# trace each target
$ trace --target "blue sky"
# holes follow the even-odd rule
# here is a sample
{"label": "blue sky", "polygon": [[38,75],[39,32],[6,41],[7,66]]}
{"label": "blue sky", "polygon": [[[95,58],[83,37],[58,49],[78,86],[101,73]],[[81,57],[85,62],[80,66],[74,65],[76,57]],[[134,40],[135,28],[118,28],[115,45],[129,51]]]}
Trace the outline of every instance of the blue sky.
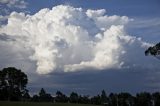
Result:
{"label": "blue sky", "polygon": [[[160,60],[150,56],[148,57],[144,56],[144,52],[148,45],[157,44],[160,40],[160,0],[82,0],[19,0],[11,4],[9,0],[0,1],[0,69],[9,66],[13,66],[21,69],[27,73],[29,78],[29,82],[28,87],[33,95],[35,93],[42,87],[46,89],[51,93],[55,93],[57,89],[68,94],[69,92],[74,91],[84,94],[94,95],[105,89],[108,93],[113,92],[129,92],[134,94],[137,92],[146,91],[153,92],[160,89],[160,71]],[[94,14],[101,14],[98,16],[102,21],[98,21],[97,17],[87,15],[87,9],[94,11]],[[72,37],[70,35],[78,36],[78,45],[74,44]],[[65,12],[69,14],[73,18],[67,20]],[[96,12],[100,9],[106,9],[106,14],[103,10]],[[58,30],[60,24],[64,22],[64,24]],[[83,46],[83,40],[87,42],[87,44]],[[105,57],[106,56],[108,60],[102,59],[101,56]],[[117,50],[113,50],[114,46],[119,48]],[[55,38],[51,36],[55,34],[57,34]],[[70,44],[66,40],[71,39]],[[75,8],[82,8],[82,11]],[[48,8],[51,10],[46,10],[43,8]],[[78,30],[78,34],[74,29],[74,28]],[[100,59],[97,63],[95,59]],[[48,17],[44,18],[47,13]],[[107,35],[111,37],[105,38]],[[73,43],[73,47],[69,45]],[[106,61],[106,65],[102,63]],[[64,5],[62,7],[57,5]],[[115,37],[111,38],[113,34]],[[103,54],[105,51],[107,55]],[[53,6],[55,10],[52,10]],[[58,15],[56,11],[59,11]],[[120,27],[122,25],[124,29]],[[68,31],[68,27],[71,29]],[[93,43],[93,45],[87,45]],[[95,48],[94,45],[98,45]],[[103,53],[100,55],[97,53]],[[73,60],[69,59],[73,57]],[[58,20],[60,16],[60,21]],[[61,17],[66,17],[61,19]],[[68,71],[69,69],[73,71]],[[38,54],[43,53],[45,54]]]}
{"label": "blue sky", "polygon": [[36,0],[32,1],[30,0],[26,0],[29,2],[27,10],[28,10],[34,13],[38,11],[43,8],[52,8],[54,6],[62,4],[69,5],[76,7],[80,7],[88,9],[88,8],[93,9],[100,9],[102,8],[107,10],[110,15],[116,15],[114,14],[121,15],[126,15],[130,17],[153,17],[159,17],[160,15],[159,8],[160,10],[160,1],[158,0],[139,0],[141,1],[136,0],[132,1],[126,0],[100,0],[102,1],[94,0],[59,0],[40,0],[42,1]]}

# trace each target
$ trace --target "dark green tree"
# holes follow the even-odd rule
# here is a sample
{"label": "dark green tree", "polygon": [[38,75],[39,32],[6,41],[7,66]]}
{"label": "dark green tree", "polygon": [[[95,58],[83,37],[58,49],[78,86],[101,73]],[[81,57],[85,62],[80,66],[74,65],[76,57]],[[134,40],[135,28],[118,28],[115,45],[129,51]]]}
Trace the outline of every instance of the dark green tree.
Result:
{"label": "dark green tree", "polygon": [[46,92],[42,87],[39,93],[39,96],[43,96],[46,95]]}
{"label": "dark green tree", "polygon": [[70,94],[70,102],[73,103],[78,103],[78,101],[79,97],[77,93],[73,92]]}
{"label": "dark green tree", "polygon": [[48,93],[46,93],[46,92],[42,87],[39,93],[39,101],[42,102],[52,102],[53,100],[52,96]]}
{"label": "dark green tree", "polygon": [[102,89],[101,98],[101,104],[108,104],[108,98],[105,91],[103,90]]}
{"label": "dark green tree", "polygon": [[134,104],[134,99],[131,94],[127,93],[121,93],[119,94],[118,95],[118,102],[119,106],[133,106]]}
{"label": "dark green tree", "polygon": [[89,104],[90,102],[90,100],[89,95],[84,95],[83,98],[83,104]]}
{"label": "dark green tree", "polygon": [[81,96],[81,94],[78,98],[78,103],[87,104],[91,103],[90,102],[90,100],[89,95],[87,95]]}
{"label": "dark green tree", "polygon": [[102,96],[98,95],[91,98],[91,103],[93,104],[100,105],[101,103],[101,97]]}
{"label": "dark green tree", "polygon": [[150,93],[144,92],[140,93],[139,92],[136,96],[135,105],[138,106],[151,106],[152,104],[152,99]]}
{"label": "dark green tree", "polygon": [[109,106],[118,106],[118,95],[113,93],[110,93],[109,98]]}
{"label": "dark green tree", "polygon": [[55,102],[59,102],[64,103],[68,102],[68,97],[66,95],[59,91],[56,92]]}
{"label": "dark green tree", "polygon": [[30,100],[33,102],[39,102],[39,96],[37,95],[33,95],[32,99]]}
{"label": "dark green tree", "polygon": [[5,68],[1,71],[0,72],[0,91],[1,89],[0,97],[3,97],[1,98],[0,99],[9,100],[13,100],[15,101],[20,100],[23,94],[26,89],[26,86],[28,82],[28,79],[26,74],[20,70],[17,69],[13,67],[7,67],[9,68]]}
{"label": "dark green tree", "polygon": [[31,99],[31,97],[28,90],[24,90],[26,91],[24,92],[22,97],[22,101],[30,101]]}
{"label": "dark green tree", "polygon": [[160,106],[160,93],[158,92],[156,92],[152,94],[152,100],[153,98],[152,104],[155,106]]}

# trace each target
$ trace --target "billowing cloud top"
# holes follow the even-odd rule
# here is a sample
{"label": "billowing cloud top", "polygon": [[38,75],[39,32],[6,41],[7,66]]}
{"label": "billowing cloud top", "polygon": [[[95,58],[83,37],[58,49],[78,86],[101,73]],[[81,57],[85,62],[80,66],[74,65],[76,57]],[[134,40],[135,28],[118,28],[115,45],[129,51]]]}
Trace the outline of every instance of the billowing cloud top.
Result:
{"label": "billowing cloud top", "polygon": [[[115,15],[109,17],[104,9],[98,10],[85,10],[81,8],[76,8],[69,6],[60,5],[52,8],[51,10],[47,8],[41,10],[37,13],[33,15],[26,15],[23,13],[12,12],[9,17],[7,25],[1,26],[0,31],[1,37],[3,34],[3,38],[8,38],[13,40],[3,40],[3,42],[11,42],[13,47],[16,45],[23,47],[31,52],[29,58],[34,61],[36,61],[37,69],[38,74],[46,74],[57,71],[62,71],[66,72],[92,69],[99,70],[118,68],[123,68],[136,66],[144,64],[143,62],[139,61],[140,59],[145,61],[145,57],[143,55],[143,48],[147,47],[149,44],[143,41],[139,38],[129,36],[125,30],[125,26],[128,22],[133,20],[125,16],[119,16]],[[139,56],[138,59],[134,57]],[[19,50],[17,48],[17,53]]]}

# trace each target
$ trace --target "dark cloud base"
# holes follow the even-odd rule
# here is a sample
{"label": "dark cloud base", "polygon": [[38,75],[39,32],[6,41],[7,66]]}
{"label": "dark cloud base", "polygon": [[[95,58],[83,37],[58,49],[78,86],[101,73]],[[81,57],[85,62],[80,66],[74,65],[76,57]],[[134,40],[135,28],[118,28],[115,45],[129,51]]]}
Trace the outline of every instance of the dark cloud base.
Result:
{"label": "dark cloud base", "polygon": [[[136,92],[141,92],[145,91],[152,92],[158,91],[159,89],[157,82],[158,81],[160,80],[159,75],[160,74],[158,70],[154,70],[142,69],[140,67],[139,71],[138,69],[118,70],[109,70],[84,72],[80,72],[63,74],[57,74],[45,76],[38,76],[36,79],[40,81],[36,81],[31,83],[30,82],[28,87],[33,94],[38,92],[42,86],[44,88],[52,94],[55,94],[56,91],[59,90],[67,94],[68,94],[73,91],[83,94],[95,95],[104,89],[105,91],[109,93],[113,92],[117,93],[122,92],[129,92],[133,94],[138,93]],[[155,85],[156,83],[156,87]]]}

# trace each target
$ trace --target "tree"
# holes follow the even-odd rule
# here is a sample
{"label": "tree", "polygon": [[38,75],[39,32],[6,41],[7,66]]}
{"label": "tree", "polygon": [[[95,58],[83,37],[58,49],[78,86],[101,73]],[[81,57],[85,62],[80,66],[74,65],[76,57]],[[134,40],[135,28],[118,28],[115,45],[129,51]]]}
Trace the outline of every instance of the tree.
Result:
{"label": "tree", "polygon": [[31,98],[28,90],[25,90],[25,91],[22,97],[22,101],[30,101]]}
{"label": "tree", "polygon": [[79,97],[77,93],[73,92],[70,94],[70,102],[73,103],[78,103],[78,101]]}
{"label": "tree", "polygon": [[136,101],[135,102],[136,106],[152,106],[150,105],[152,104],[151,97],[150,93],[144,92],[137,94],[136,97]]}
{"label": "tree", "polygon": [[12,100],[16,101],[21,99],[22,96],[24,91],[26,90],[26,86],[28,82],[28,79],[26,74],[20,70],[17,69],[13,67],[7,67],[9,68],[5,68],[1,71],[0,72],[0,92],[3,92],[0,95],[0,97],[4,97],[2,98],[0,98],[0,99],[4,100],[2,99],[7,100]]}
{"label": "tree", "polygon": [[68,99],[66,95],[59,91],[58,92],[57,90],[56,95],[55,101],[58,102],[64,103],[68,102]]}
{"label": "tree", "polygon": [[160,43],[158,43],[154,46],[150,47],[145,51],[145,55],[148,56],[149,54],[156,57],[156,58],[160,59],[159,54],[160,56]]}
{"label": "tree", "polygon": [[134,98],[130,95],[132,94],[126,93],[122,93],[118,94],[118,102],[119,106],[133,106],[134,104]]}
{"label": "tree", "polygon": [[101,103],[101,97],[102,96],[98,95],[91,98],[91,103],[93,104],[100,105]]}
{"label": "tree", "polygon": [[118,106],[118,95],[113,93],[110,93],[109,98],[109,106]]}
{"label": "tree", "polygon": [[47,93],[46,92],[42,87],[39,93],[39,101],[42,102],[49,102],[53,101],[53,99],[51,95]]}
{"label": "tree", "polygon": [[90,102],[89,95],[80,96],[82,95],[78,96],[78,103],[85,104],[89,104]]}
{"label": "tree", "polygon": [[156,92],[152,94],[152,98],[153,100],[152,104],[155,106],[160,106],[160,93],[158,92]]}
{"label": "tree", "polygon": [[101,104],[108,104],[108,99],[105,91],[103,90],[102,89],[101,98]]}
{"label": "tree", "polygon": [[30,100],[33,102],[39,102],[39,96],[37,95],[33,95],[32,99]]}
{"label": "tree", "polygon": [[42,87],[39,93],[39,96],[43,96],[46,95],[46,92]]}

